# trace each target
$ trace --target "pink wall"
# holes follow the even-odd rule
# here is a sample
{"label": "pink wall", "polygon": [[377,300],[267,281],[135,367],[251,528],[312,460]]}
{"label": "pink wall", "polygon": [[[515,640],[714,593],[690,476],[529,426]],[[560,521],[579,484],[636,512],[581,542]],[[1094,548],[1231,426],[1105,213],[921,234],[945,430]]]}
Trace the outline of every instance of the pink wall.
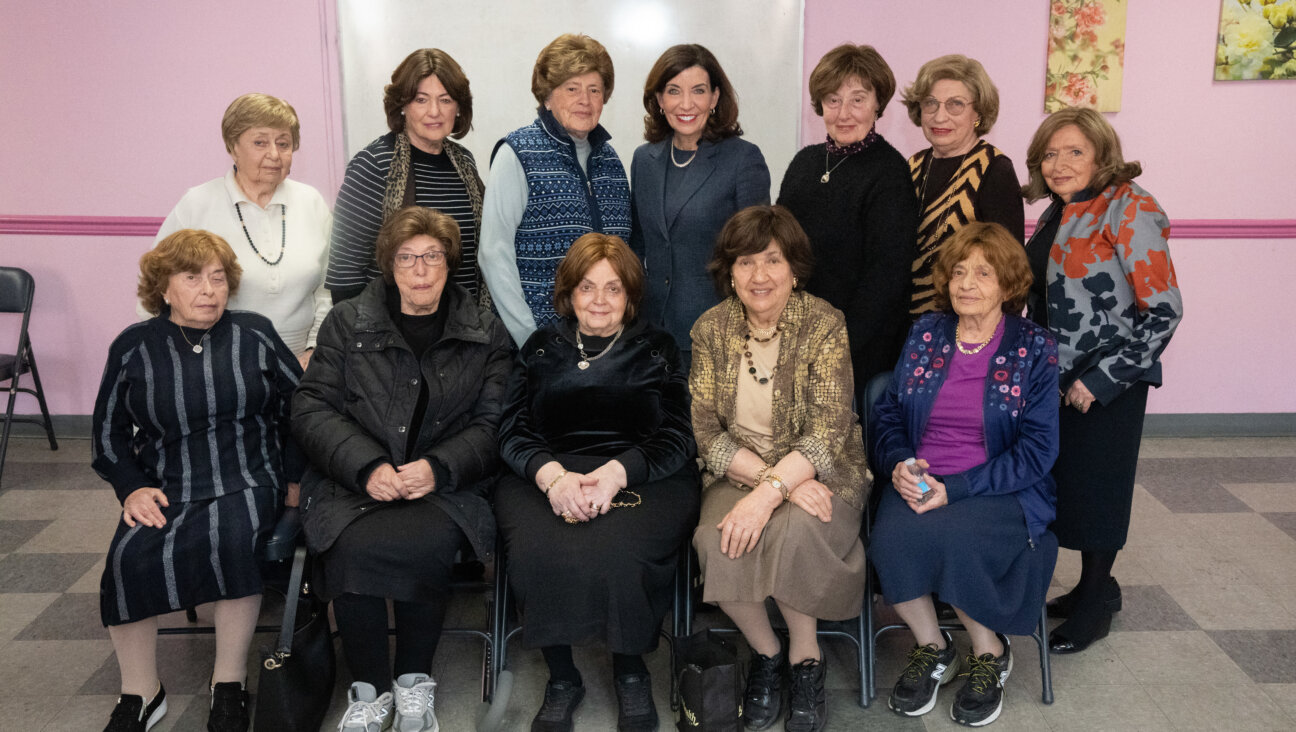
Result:
{"label": "pink wall", "polygon": [[[0,154],[5,173],[0,176],[0,214],[35,215],[165,216],[187,188],[223,174],[230,162],[220,135],[220,119],[227,104],[241,93],[261,90],[292,102],[301,120],[302,146],[294,157],[293,178],[313,185],[332,201],[344,168],[335,50],[331,47],[333,3],[325,0],[228,0],[218,3],[165,3],[125,0],[111,3],[25,4],[26,12],[9,12],[0,27]],[[135,318],[132,296],[139,257],[152,243],[147,237],[0,236],[0,264],[27,268],[38,281],[32,340],[54,413],[90,414],[109,342]],[[17,326],[0,325],[0,351],[12,351]],[[20,401],[20,410],[33,411],[32,403]]]}
{"label": "pink wall", "polygon": [[[1296,118],[1296,82],[1213,82],[1212,67],[1220,0],[1182,0],[1168,13],[1167,3],[1129,2],[1122,111],[1108,117],[1121,135],[1126,156],[1142,161],[1147,172],[1138,181],[1155,194],[1172,219],[1293,219],[1291,174],[1296,168],[1296,147],[1290,144],[1292,119]],[[1296,316],[1280,294],[1290,291],[1288,274],[1296,270],[1296,239],[1179,239],[1171,242],[1187,315],[1164,357],[1166,386],[1151,393],[1149,411],[1164,413],[1296,412],[1296,389],[1257,387],[1286,382],[1250,377],[1252,359],[1238,359],[1252,344],[1263,343],[1266,364],[1296,361]],[[804,77],[827,50],[842,42],[870,43],[888,60],[901,88],[912,82],[923,62],[946,53],[964,53],[982,61],[999,89],[1001,101],[1000,119],[987,138],[1014,159],[1023,182],[1026,145],[1041,120],[1048,4],[1039,0],[982,1],[926,0],[921,3],[861,3],[856,0],[805,0]],[[898,99],[892,101],[879,122],[878,131],[906,155],[928,146],[919,129],[911,123]],[[802,143],[822,141],[823,121],[813,114],[807,93],[803,100]],[[1043,208],[1037,205],[1027,215],[1032,220]]]}

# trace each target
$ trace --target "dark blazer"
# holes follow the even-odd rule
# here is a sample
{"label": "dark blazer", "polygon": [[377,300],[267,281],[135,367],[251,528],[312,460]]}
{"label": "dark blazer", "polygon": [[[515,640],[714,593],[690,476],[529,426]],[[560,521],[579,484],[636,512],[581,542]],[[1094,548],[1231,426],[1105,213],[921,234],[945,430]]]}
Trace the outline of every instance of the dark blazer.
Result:
{"label": "dark blazer", "polygon": [[735,136],[714,143],[701,140],[696,157],[688,166],[677,171],[683,174],[679,196],[666,196],[666,171],[671,164],[671,137],[657,143],[644,144],[635,151],[631,165],[632,227],[630,246],[640,257],[646,269],[646,284],[641,316],[671,333],[681,350],[691,351],[690,329],[698,317],[720,299],[706,270],[717,234],[732,214],[745,207],[769,203],[770,174],[758,146]]}

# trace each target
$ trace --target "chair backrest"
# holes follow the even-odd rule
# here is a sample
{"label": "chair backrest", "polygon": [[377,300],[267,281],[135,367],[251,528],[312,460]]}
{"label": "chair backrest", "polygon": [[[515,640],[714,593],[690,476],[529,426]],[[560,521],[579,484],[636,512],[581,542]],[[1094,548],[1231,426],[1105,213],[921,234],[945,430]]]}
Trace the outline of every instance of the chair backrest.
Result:
{"label": "chair backrest", "polygon": [[0,267],[0,312],[7,313],[28,313],[32,306],[34,295],[34,280],[28,272],[20,268]]}

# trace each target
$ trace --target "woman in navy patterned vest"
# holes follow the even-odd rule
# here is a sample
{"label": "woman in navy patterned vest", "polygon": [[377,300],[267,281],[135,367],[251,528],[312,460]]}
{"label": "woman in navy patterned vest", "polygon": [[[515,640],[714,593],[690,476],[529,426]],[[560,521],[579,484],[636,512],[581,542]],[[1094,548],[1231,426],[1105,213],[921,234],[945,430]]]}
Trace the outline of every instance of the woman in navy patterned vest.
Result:
{"label": "woman in navy patterned vest", "polygon": [[609,141],[610,135],[599,123],[602,109],[614,86],[614,70],[609,54],[600,43],[584,35],[563,34],[544,48],[537,59],[532,78],[532,92],[540,105],[536,121],[511,133],[496,145],[484,205],[479,264],[500,315],[516,343],[520,345],[538,328],[560,319],[553,307],[554,278],[558,265],[575,239],[592,231],[628,238],[630,233],[630,196],[625,170]]}

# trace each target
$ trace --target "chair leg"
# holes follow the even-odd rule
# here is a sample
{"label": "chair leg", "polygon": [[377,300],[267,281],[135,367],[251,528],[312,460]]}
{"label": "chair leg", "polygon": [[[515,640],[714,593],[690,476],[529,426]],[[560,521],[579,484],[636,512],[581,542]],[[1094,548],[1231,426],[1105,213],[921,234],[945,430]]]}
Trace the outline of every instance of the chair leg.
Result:
{"label": "chair leg", "polygon": [[1051,661],[1048,647],[1047,604],[1041,606],[1039,625],[1035,638],[1039,649],[1040,657],[1042,692],[1041,696],[1043,703],[1050,704],[1054,703],[1054,698],[1051,674]]}
{"label": "chair leg", "polygon": [[874,609],[873,586],[871,568],[866,568],[864,604],[861,613],[864,627],[862,640],[866,643],[867,653],[861,706],[868,709],[876,695],[876,643]]}
{"label": "chair leg", "polygon": [[858,702],[861,707],[866,709],[870,706],[869,669],[871,665],[872,646],[871,635],[869,631],[870,622],[866,617],[869,613],[870,598],[866,597],[864,605],[858,618],[856,631],[859,639],[858,653],[857,657],[858,665],[858,677],[860,685],[860,690]]}
{"label": "chair leg", "polygon": [[2,434],[0,434],[0,480],[2,480],[3,472],[7,450],[7,446],[13,422],[13,412],[15,404],[17,392],[17,382],[18,374],[14,375],[9,395],[8,404],[4,419]]}
{"label": "chair leg", "polygon": [[37,399],[43,418],[45,427],[51,450],[57,450],[58,447],[44,393],[32,351],[29,342],[27,350],[27,360],[35,388],[34,393]]}

